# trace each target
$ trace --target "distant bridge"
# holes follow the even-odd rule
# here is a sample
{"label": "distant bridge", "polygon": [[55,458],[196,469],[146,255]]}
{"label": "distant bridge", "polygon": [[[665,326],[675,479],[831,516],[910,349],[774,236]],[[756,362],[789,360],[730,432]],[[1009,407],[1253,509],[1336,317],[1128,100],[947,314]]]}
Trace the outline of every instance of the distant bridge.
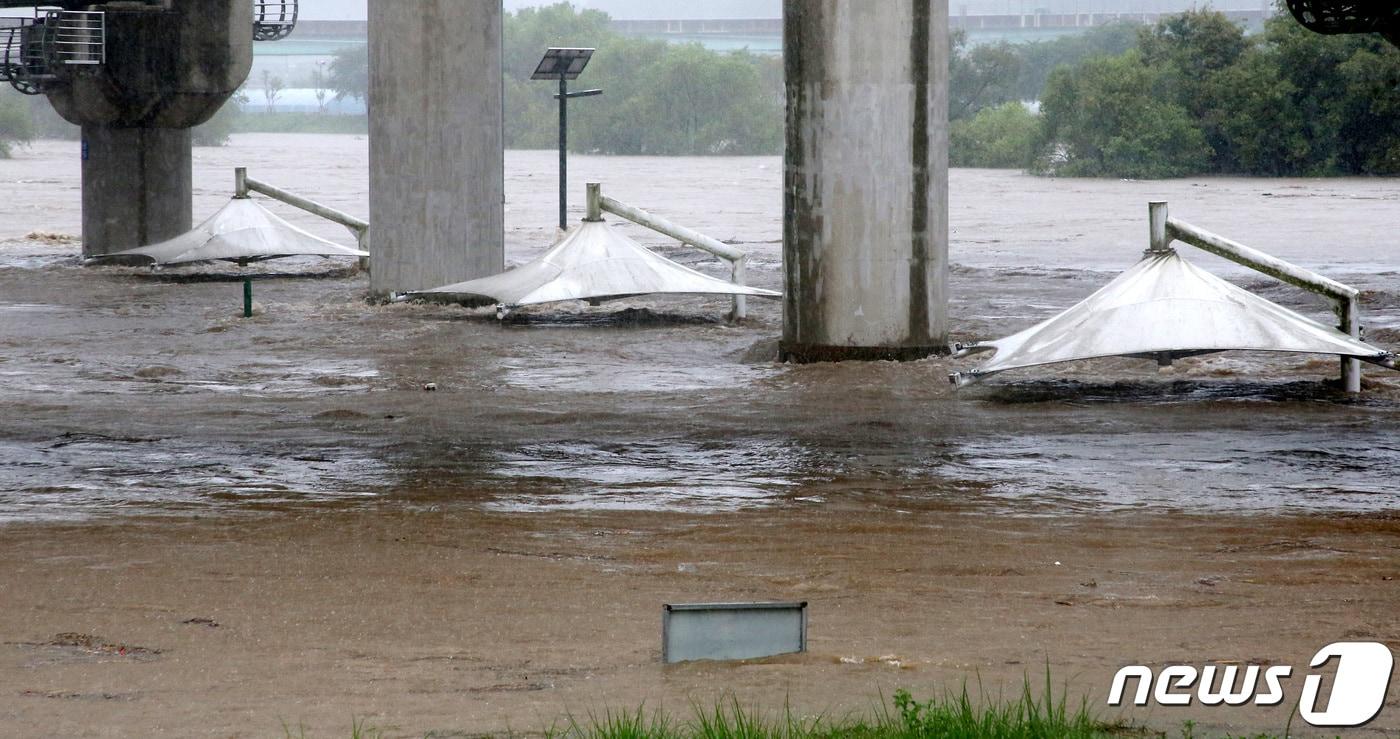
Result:
{"label": "distant bridge", "polygon": [[[1155,23],[1163,17],[1179,15],[1179,11],[1167,12],[1107,12],[1085,13],[1040,13],[985,15],[958,14],[950,17],[951,27],[972,33],[982,31],[1002,31],[1039,29],[1060,31],[1089,28],[1119,22]],[[1252,10],[1229,10],[1221,12],[1234,22],[1249,27],[1258,27],[1273,13],[1262,9]]]}
{"label": "distant bridge", "polygon": [[[951,28],[965,30],[971,37],[990,36],[1024,39],[1042,35],[1053,36],[1118,22],[1135,22],[1149,24],[1180,11],[1144,11],[1136,12],[1026,13],[1004,14],[954,14],[950,19]],[[722,40],[726,38],[764,38],[781,39],[784,21],[780,18],[746,18],[742,19],[678,19],[612,20],[611,28],[626,35],[683,40]],[[1258,28],[1273,13],[1262,7],[1258,9],[1221,11],[1233,21],[1251,28]]]}

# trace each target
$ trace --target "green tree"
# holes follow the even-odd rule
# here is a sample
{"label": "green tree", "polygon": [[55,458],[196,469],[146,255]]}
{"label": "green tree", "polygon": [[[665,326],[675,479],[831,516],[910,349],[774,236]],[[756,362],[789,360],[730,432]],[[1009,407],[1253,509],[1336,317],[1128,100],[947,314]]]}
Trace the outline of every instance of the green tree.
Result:
{"label": "green tree", "polygon": [[[590,86],[597,86],[599,62],[622,38],[608,27],[608,16],[598,11],[576,9],[567,2],[525,9],[505,15],[503,33],[503,60],[506,131],[506,145],[512,148],[547,148],[557,142],[557,84],[530,79],[546,49],[552,47],[586,47],[599,49],[585,74]],[[594,100],[573,106],[571,132],[576,136],[591,127],[584,112],[597,106],[600,101]],[[605,105],[611,105],[618,97],[609,85]],[[580,148],[576,141],[571,148]]]}
{"label": "green tree", "polygon": [[1170,15],[1139,31],[1138,47],[1143,63],[1161,72],[1157,79],[1156,93],[1185,109],[1199,128],[1213,152],[1215,170],[1237,171],[1238,156],[1231,140],[1221,126],[1235,95],[1232,91],[1214,83],[1217,77],[1237,64],[1251,47],[1242,27],[1229,20],[1223,13],[1206,9]]}
{"label": "green tree", "polygon": [[231,97],[210,120],[192,130],[192,140],[194,145],[215,147],[223,146],[227,144],[239,118],[242,113],[242,106],[248,102],[248,97],[241,90]]}
{"label": "green tree", "polygon": [[503,33],[503,68],[507,78],[528,79],[536,68],[545,50],[551,47],[588,47],[602,49],[620,36],[609,27],[609,16],[601,11],[576,9],[570,3],[562,2],[547,6],[526,8],[505,16]]}
{"label": "green tree", "polygon": [[1248,53],[1234,65],[1212,77],[1204,93],[1217,106],[1211,120],[1228,150],[1226,157],[1217,156],[1214,170],[1274,176],[1300,175],[1308,172],[1314,149],[1304,117],[1293,101],[1297,91],[1294,85],[1282,76],[1274,60],[1257,50]]}
{"label": "green tree", "polygon": [[1337,156],[1341,143],[1342,122],[1340,112],[1345,85],[1340,71],[1341,65],[1352,54],[1353,42],[1351,37],[1318,35],[1306,30],[1285,13],[1267,23],[1263,41],[1265,49],[1281,78],[1291,83],[1290,105],[1296,109],[1303,120],[1311,151],[1306,163],[1306,170],[1310,175],[1341,172]]}
{"label": "green tree", "polygon": [[1153,25],[1139,30],[1137,47],[1142,56],[1143,62],[1151,66],[1161,66],[1172,71],[1173,82],[1182,83],[1198,80],[1234,64],[1249,47],[1243,28],[1231,21],[1221,12],[1210,10],[1194,10],[1166,16]]}
{"label": "green tree", "polygon": [[953,50],[949,64],[949,118],[955,121],[976,115],[980,110],[1018,99],[1017,83],[1022,62],[1015,48],[1006,42],[968,47],[965,33],[960,30],[953,33]]}
{"label": "green tree", "polygon": [[1139,53],[1135,51],[1116,57],[1093,58],[1072,69],[1060,68],[1051,75],[1042,102],[1043,127],[1038,169],[1068,176],[1108,176],[1138,178],[1159,178],[1183,176],[1207,170],[1211,149],[1183,106],[1162,99],[1153,91],[1161,87],[1160,72],[1145,65]]}
{"label": "green tree", "polygon": [[336,51],[329,66],[329,73],[325,85],[335,91],[335,100],[343,100],[347,97],[362,101],[368,100],[369,77],[367,45],[353,45]]}
{"label": "green tree", "polygon": [[958,167],[1026,169],[1033,166],[1040,129],[1039,118],[1018,101],[1012,101],[993,108],[984,108],[971,118],[954,122],[950,129],[950,165]]}
{"label": "green tree", "polygon": [[1323,36],[1306,31],[1285,12],[1271,19],[1258,37],[1249,37],[1222,15],[1207,10],[1170,16],[1139,32],[1137,49],[1110,60],[1094,59],[1054,72],[1044,93],[1040,168],[1065,174],[1145,177],[1207,172],[1282,175],[1400,174],[1400,51],[1378,36]]}
{"label": "green tree", "polygon": [[[636,154],[645,152],[655,138],[649,132],[647,95],[651,94],[651,83],[645,72],[659,65],[671,52],[670,45],[662,41],[619,38],[600,49],[588,71],[605,91],[604,97],[577,107],[578,134],[573,138],[578,149],[608,154]],[[555,135],[554,120],[548,116],[551,106],[543,116],[550,138]]]}
{"label": "green tree", "polygon": [[1357,50],[1341,65],[1340,72],[1346,84],[1346,103],[1341,112],[1343,122],[1343,140],[1349,144],[1338,157],[1351,172],[1387,175],[1400,174],[1400,53],[1388,43],[1374,43]]}
{"label": "green tree", "polygon": [[721,54],[696,45],[674,45],[660,41],[629,38],[610,30],[607,15],[560,4],[510,13],[504,20],[504,66],[507,146],[518,148],[549,148],[557,142],[557,84],[529,80],[544,50],[551,46],[584,46],[598,49],[578,86],[603,88],[603,98],[580,101],[570,107],[570,145],[573,150],[617,154],[724,154],[776,153],[782,150],[783,98],[781,61],[743,53]]}
{"label": "green tree", "polygon": [[641,94],[633,108],[640,116],[635,123],[643,132],[641,153],[660,155],[687,154],[758,154],[776,150],[782,142],[783,113],[781,108],[765,104],[761,80],[755,65],[738,55],[718,55],[696,44],[670,48],[660,61],[646,68],[641,79]]}
{"label": "green tree", "polygon": [[1021,62],[1017,83],[1017,98],[1024,100],[1038,100],[1043,93],[1050,73],[1060,66],[1074,66],[1090,58],[1098,56],[1117,56],[1137,46],[1140,23],[1125,21],[1118,21],[1089,29],[1083,32],[1060,37],[1052,40],[1028,42],[1015,47]]}
{"label": "green tree", "polygon": [[10,158],[14,145],[27,143],[33,138],[34,132],[29,106],[20,94],[7,89],[0,91],[0,158]]}
{"label": "green tree", "polygon": [[[1242,161],[1243,170],[1315,175],[1400,173],[1400,78],[1400,51],[1376,35],[1326,36],[1310,33],[1284,14],[1269,20],[1253,59],[1246,59],[1243,66],[1258,65],[1271,69],[1281,92],[1276,103],[1290,125],[1282,127],[1268,118],[1262,119],[1254,136],[1269,137],[1271,128],[1279,128],[1296,141],[1289,147],[1295,154],[1286,167],[1270,167],[1259,171]],[[1246,85],[1233,89],[1224,104],[1247,106]],[[1246,125],[1239,125],[1238,139],[1247,144],[1251,137]],[[1269,141],[1254,146],[1265,149]]]}

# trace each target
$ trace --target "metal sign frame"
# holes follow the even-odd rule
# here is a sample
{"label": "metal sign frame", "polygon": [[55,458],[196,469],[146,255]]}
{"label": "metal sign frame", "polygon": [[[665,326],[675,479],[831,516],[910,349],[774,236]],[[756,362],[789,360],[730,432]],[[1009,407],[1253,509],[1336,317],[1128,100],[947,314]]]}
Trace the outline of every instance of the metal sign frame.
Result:
{"label": "metal sign frame", "polygon": [[[760,602],[665,604],[663,608],[662,631],[662,662],[669,663],[703,660],[732,660],[755,659],[786,654],[807,652],[808,602]],[[685,618],[691,615],[729,617],[722,630],[749,627],[752,631],[748,643],[737,641],[723,633],[704,633],[697,639],[701,644],[676,644],[679,630],[672,620]],[[774,611],[796,611],[797,634],[774,637]],[[747,625],[742,622],[745,615],[757,616],[762,620]]]}

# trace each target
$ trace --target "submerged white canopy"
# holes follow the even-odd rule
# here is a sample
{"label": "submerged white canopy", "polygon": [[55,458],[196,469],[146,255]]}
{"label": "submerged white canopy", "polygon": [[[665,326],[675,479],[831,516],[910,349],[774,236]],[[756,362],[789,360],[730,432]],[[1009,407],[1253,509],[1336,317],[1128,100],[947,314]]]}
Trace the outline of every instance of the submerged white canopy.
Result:
{"label": "submerged white canopy", "polygon": [[1084,301],[1045,322],[1001,340],[965,346],[960,354],[995,351],[993,359],[972,372],[953,376],[956,383],[963,385],[1006,370],[1111,356],[1138,356],[1170,359],[1230,350],[1332,354],[1394,367],[1394,355],[1246,291],[1199,268],[1172,252],[1150,255]]}
{"label": "submerged white canopy", "polygon": [[410,293],[409,297],[447,296],[491,300],[507,308],[574,300],[598,301],[647,294],[742,295],[780,299],[781,293],[746,286],[711,277],[655,254],[602,221],[583,221],[542,256],[516,269],[497,275],[420,292]]}
{"label": "submerged white canopy", "polygon": [[368,257],[367,252],[341,246],[313,235],[283,220],[248,198],[235,198],[226,206],[188,233],[161,243],[106,255],[110,257],[145,257],[161,265],[217,260],[239,260],[256,261],[298,255]]}

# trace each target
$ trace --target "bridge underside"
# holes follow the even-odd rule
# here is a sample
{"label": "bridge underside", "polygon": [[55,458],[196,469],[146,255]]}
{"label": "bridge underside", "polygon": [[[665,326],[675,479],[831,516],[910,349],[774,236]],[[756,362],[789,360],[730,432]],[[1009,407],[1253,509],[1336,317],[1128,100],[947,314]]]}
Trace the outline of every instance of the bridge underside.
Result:
{"label": "bridge underside", "polygon": [[1289,10],[1301,25],[1317,33],[1332,34],[1380,33],[1395,45],[1400,46],[1400,2],[1346,2],[1335,0],[1288,0]]}

